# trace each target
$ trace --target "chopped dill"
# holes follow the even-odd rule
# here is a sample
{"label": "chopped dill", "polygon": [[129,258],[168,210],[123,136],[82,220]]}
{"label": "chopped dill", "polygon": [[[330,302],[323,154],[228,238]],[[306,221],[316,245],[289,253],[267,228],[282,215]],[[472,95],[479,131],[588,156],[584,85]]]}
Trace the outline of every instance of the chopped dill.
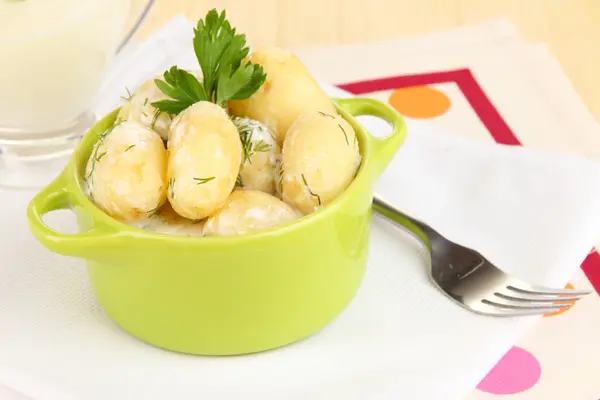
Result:
{"label": "chopped dill", "polygon": [[196,180],[197,185],[204,184],[211,181],[215,179],[215,176],[211,176],[213,177],[203,178],[193,178],[195,182]]}
{"label": "chopped dill", "polygon": [[330,118],[335,119],[335,117],[329,114],[319,111],[316,111],[323,116],[329,117]]}
{"label": "chopped dill", "polygon": [[[100,133],[96,132],[98,140],[94,146],[92,158],[92,166],[90,171],[88,175],[83,178],[87,183],[91,179],[96,168],[97,163],[106,155],[106,151],[100,154],[98,154],[100,147],[104,140],[112,131],[116,125]],[[89,182],[92,183],[94,182]]]}
{"label": "chopped dill", "polygon": [[244,155],[244,162],[252,163],[251,158],[255,153],[260,152],[267,152],[271,150],[271,145],[267,144],[262,140],[258,141],[255,145],[252,140],[252,126],[239,126],[238,129],[240,137],[242,143],[242,147]]}
{"label": "chopped dill", "polygon": [[235,186],[238,187],[243,187],[243,181],[240,175],[238,175],[236,179]]}
{"label": "chopped dill", "polygon": [[278,179],[276,184],[279,193],[282,193],[282,189],[283,175],[284,172],[282,159],[278,156],[275,161],[276,175]]}
{"label": "chopped dill", "polygon": [[150,126],[152,130],[155,130],[155,127],[157,120],[162,112],[158,109],[156,109],[155,113],[154,113],[152,121]]}
{"label": "chopped dill", "polygon": [[132,100],[133,96],[129,89],[126,86],[125,89],[127,93],[127,97],[123,96],[121,96],[121,99],[125,100],[123,101],[128,101],[128,102]]}
{"label": "chopped dill", "polygon": [[98,162],[107,154],[107,151],[105,151],[99,155],[95,158],[95,161]]}
{"label": "chopped dill", "polygon": [[[113,127],[118,125],[118,124],[116,125],[115,125],[112,127],[114,128],[108,129],[100,133],[96,133],[96,134],[98,137],[100,142],[104,142],[102,141],[113,131],[111,130],[115,128]],[[119,121],[119,124],[121,123],[124,121]]]}
{"label": "chopped dill", "polygon": [[321,202],[321,199],[319,195],[313,192],[309,186],[305,177],[303,173],[301,176],[304,183],[308,191],[311,196],[316,197],[319,207],[322,203]]}
{"label": "chopped dill", "polygon": [[160,210],[161,206],[159,205],[153,209],[146,212],[146,213],[148,217],[152,217],[160,215]]}
{"label": "chopped dill", "polygon": [[338,124],[338,126],[342,131],[343,133],[348,146],[349,146],[349,143],[346,131],[344,129],[341,125],[342,124]]}
{"label": "chopped dill", "polygon": [[135,148],[135,144],[134,144],[130,145],[130,146],[126,148],[124,152],[126,152],[133,148],[134,146]]}
{"label": "chopped dill", "polygon": [[168,195],[170,199],[174,199],[175,197],[174,184],[175,186],[175,178],[170,178],[168,182]]}

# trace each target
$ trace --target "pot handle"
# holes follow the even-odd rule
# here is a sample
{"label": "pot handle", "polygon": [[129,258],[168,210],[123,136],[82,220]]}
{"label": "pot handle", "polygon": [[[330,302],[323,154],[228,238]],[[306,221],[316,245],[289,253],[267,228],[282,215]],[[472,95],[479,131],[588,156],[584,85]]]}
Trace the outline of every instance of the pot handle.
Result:
{"label": "pot handle", "polygon": [[383,138],[375,137],[366,130],[367,134],[369,148],[367,151],[373,159],[374,165],[374,171],[378,177],[392,159],[406,138],[406,125],[404,119],[397,111],[387,104],[375,99],[369,98],[342,98],[333,100],[338,106],[354,117],[366,115],[378,117],[389,123],[392,127],[392,133]]}
{"label": "pot handle", "polygon": [[68,190],[66,174],[71,170],[67,168],[63,173],[41,191],[30,201],[27,211],[27,216],[31,232],[40,243],[50,250],[61,255],[83,258],[97,258],[103,254],[107,247],[114,243],[115,239],[122,237],[115,228],[97,224],[94,220],[94,225],[89,231],[73,234],[61,233],[46,225],[42,219],[45,213],[62,209],[71,209],[82,205],[80,200]]}

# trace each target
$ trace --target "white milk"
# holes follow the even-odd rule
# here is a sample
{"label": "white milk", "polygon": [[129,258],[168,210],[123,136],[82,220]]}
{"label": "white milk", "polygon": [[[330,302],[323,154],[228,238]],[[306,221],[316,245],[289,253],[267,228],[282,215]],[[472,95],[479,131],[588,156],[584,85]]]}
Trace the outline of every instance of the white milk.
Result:
{"label": "white milk", "polygon": [[0,0],[0,132],[5,128],[53,129],[65,124],[87,111],[118,45],[124,33],[123,28],[129,12],[130,0]]}

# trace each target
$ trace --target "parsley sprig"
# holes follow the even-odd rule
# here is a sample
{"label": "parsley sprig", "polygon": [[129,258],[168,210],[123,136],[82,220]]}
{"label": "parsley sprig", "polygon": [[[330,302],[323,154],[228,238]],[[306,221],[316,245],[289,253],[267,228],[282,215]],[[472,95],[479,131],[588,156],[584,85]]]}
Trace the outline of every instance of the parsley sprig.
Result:
{"label": "parsley sprig", "polygon": [[226,18],[226,11],[219,13],[214,9],[208,12],[204,20],[200,19],[194,31],[193,47],[203,75],[202,83],[192,74],[175,66],[166,71],[163,76],[164,80],[156,79],[155,83],[162,92],[171,98],[151,103],[154,107],[163,112],[171,114],[178,114],[193,104],[200,101],[211,101],[223,107],[229,100],[242,100],[248,98],[257,91],[266,79],[262,66],[243,61],[249,52],[244,34],[237,34],[235,29]]}

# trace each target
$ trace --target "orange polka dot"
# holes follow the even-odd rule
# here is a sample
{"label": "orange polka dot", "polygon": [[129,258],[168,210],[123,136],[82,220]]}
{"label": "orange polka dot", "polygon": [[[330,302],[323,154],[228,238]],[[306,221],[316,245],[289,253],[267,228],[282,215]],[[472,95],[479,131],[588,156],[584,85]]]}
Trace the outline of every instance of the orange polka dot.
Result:
{"label": "orange polka dot", "polygon": [[[575,302],[555,302],[555,304],[569,304],[569,307],[564,308],[559,310],[559,311],[552,313],[546,314],[543,316],[548,317],[555,316],[563,313],[571,309]],[[565,289],[574,289],[574,286],[570,283],[568,283],[565,287]]]}
{"label": "orange polka dot", "polygon": [[446,94],[436,89],[426,86],[415,86],[413,87],[401,88],[393,91],[388,100],[391,106],[395,108],[402,115],[410,118],[423,119],[436,117],[442,115],[448,111],[451,105],[451,100]]}

